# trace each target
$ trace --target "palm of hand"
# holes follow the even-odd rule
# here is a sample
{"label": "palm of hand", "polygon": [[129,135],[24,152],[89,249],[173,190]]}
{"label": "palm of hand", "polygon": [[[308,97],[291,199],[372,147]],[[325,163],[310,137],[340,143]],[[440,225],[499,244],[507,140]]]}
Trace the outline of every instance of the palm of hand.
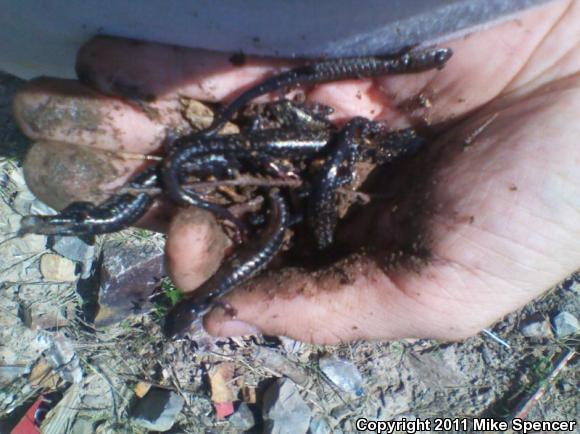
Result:
{"label": "palm of hand", "polygon": [[[257,330],[320,343],[369,338],[430,337],[453,339],[467,336],[527,302],[576,269],[580,263],[580,188],[580,151],[576,143],[580,130],[576,121],[580,113],[580,51],[575,40],[566,36],[580,16],[580,7],[574,3],[558,2],[540,10],[528,12],[517,22],[509,22],[450,44],[456,55],[443,71],[411,76],[323,85],[310,91],[307,98],[335,107],[343,120],[356,115],[379,118],[398,128],[411,119],[423,118],[429,124],[461,118],[434,146],[428,172],[415,172],[426,179],[420,193],[429,197],[432,207],[424,211],[432,258],[417,271],[398,266],[386,272],[371,258],[359,257],[342,264],[348,280],[329,272],[311,274],[289,269],[273,277],[266,274],[227,298],[238,314],[234,320],[219,308],[210,313],[204,322],[209,332],[224,335]],[[161,122],[139,118],[131,107],[121,105],[110,123],[121,129],[124,150],[145,153],[160,145],[159,124],[174,121],[178,94],[208,100],[207,85],[216,82],[211,96],[219,99],[270,67],[272,62],[255,61],[258,67],[220,71],[215,66],[224,60],[222,56],[156,46],[135,48],[123,41],[96,40],[80,54],[89,64],[97,56],[111,61],[93,65],[90,80],[101,92],[116,93],[110,71],[120,72],[161,97],[154,105],[162,113]],[[177,217],[169,228],[167,250],[173,278],[184,289],[194,289],[211,269],[203,255],[205,248],[219,237],[212,225]],[[24,131],[33,138],[92,144],[97,136],[90,131],[72,131],[64,125],[38,132],[26,114],[47,94],[71,94],[64,85],[43,81],[24,90],[15,102],[16,114]],[[393,203],[386,203],[360,219],[347,235],[389,242],[399,228],[393,225]],[[197,62],[184,77],[164,76],[165,72],[146,67],[148,61],[157,65],[168,57],[182,67]],[[136,52],[131,64],[116,64],[112,54],[130,49]],[[117,135],[104,133],[97,146],[114,148],[118,146]],[[416,108],[402,103],[422,94],[433,106]],[[108,106],[112,100],[100,96],[93,104]],[[135,164],[125,162],[125,169],[134,169]],[[140,131],[134,131],[133,122],[139,122]],[[123,180],[109,179],[112,186]]]}

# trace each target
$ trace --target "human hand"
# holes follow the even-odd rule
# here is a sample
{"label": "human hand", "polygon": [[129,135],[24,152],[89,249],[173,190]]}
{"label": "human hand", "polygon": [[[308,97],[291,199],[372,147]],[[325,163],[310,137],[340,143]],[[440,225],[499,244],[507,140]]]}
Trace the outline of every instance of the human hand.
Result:
{"label": "human hand", "polygon": [[[580,260],[580,148],[577,143],[580,131],[580,56],[578,27],[580,4],[572,1],[559,1],[525,13],[514,20],[445,44],[456,53],[442,71],[320,85],[307,92],[307,99],[335,107],[338,122],[358,115],[383,121],[397,129],[419,122],[427,126],[445,123],[452,127],[419,159],[387,181],[386,198],[340,228],[336,238],[361,244],[372,243],[375,249],[392,252],[405,251],[406,261],[377,260],[377,255],[357,255],[328,270],[312,273],[293,268],[260,276],[226,298],[237,314],[235,319],[218,307],[203,320],[206,330],[215,335],[235,335],[258,331],[318,343],[333,343],[358,339],[391,339],[409,337],[460,339],[474,333],[534,298],[578,268]],[[28,155],[24,168],[29,186],[42,200],[59,209],[74,200],[102,200],[113,188],[124,183],[143,163],[115,157],[117,152],[149,154],[160,148],[167,128],[185,128],[179,96],[208,101],[230,99],[242,89],[257,82],[288,62],[249,58],[242,67],[231,66],[227,55],[109,38],[95,38],[80,51],[77,68],[82,82],[42,79],[30,83],[15,99],[15,113],[23,132],[38,143]],[[171,276],[178,287],[191,292],[218,268],[228,241],[214,220],[199,210],[177,210],[163,206],[151,212],[140,224],[168,232],[166,249]],[[413,263],[418,254],[429,250],[429,258]]]}

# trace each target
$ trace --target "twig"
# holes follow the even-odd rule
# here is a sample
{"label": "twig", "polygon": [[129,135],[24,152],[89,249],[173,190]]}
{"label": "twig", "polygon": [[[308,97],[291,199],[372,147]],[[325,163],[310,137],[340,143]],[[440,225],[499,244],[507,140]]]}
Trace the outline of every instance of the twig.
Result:
{"label": "twig", "polygon": [[533,392],[520,401],[514,410],[512,419],[523,419],[528,415],[530,411],[539,401],[557,377],[577,353],[571,349],[566,349],[554,362],[553,367],[548,376],[545,380],[541,381],[533,391]]}
{"label": "twig", "polygon": [[260,195],[253,198],[247,202],[235,204],[227,208],[235,217],[239,217],[247,213],[251,212],[255,212],[259,210],[262,205],[264,201],[264,197]]}
{"label": "twig", "polygon": [[[193,182],[181,185],[186,188],[214,188],[222,186],[245,186],[268,187],[287,187],[296,188],[302,186],[302,181],[299,179],[271,179],[259,178],[248,176],[243,176],[235,179],[208,181]],[[147,193],[151,195],[158,195],[164,192],[162,189],[157,187],[141,188],[124,187],[116,191],[116,194],[132,194]]]}
{"label": "twig", "polygon": [[483,329],[482,331],[491,338],[495,341],[503,346],[508,349],[511,349],[511,346],[504,340],[499,337],[488,329]]}
{"label": "twig", "polygon": [[[4,244],[9,243],[9,242],[20,238],[17,232],[16,231],[15,235],[9,237],[1,241],[0,242],[0,246],[2,246]],[[13,234],[9,234],[7,235],[11,235]]]}
{"label": "twig", "polygon": [[115,157],[125,160],[153,161],[162,161],[163,157],[145,154],[122,151],[109,151],[109,153]]}
{"label": "twig", "polygon": [[198,182],[189,183],[184,186],[189,187],[209,188],[223,186],[251,186],[274,187],[289,187],[296,188],[302,186],[302,180],[294,178],[280,179],[272,179],[260,178],[249,176],[241,176],[237,178],[229,180],[222,180]]}
{"label": "twig", "polygon": [[32,260],[40,256],[46,252],[47,251],[41,251],[43,252],[33,254],[30,256],[16,262],[7,267],[7,268],[0,270],[0,274],[6,273],[6,272],[10,270],[16,266],[24,263],[30,260]]}

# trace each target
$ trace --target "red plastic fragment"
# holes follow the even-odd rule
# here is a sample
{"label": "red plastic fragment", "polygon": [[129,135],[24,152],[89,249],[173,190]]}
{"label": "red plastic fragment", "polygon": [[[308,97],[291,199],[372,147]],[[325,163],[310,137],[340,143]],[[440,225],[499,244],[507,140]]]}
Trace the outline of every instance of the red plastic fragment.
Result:
{"label": "red plastic fragment", "polygon": [[35,423],[35,415],[38,409],[43,402],[43,398],[41,394],[37,399],[31,406],[15,427],[12,429],[11,434],[42,434]]}
{"label": "red plastic fragment", "polygon": [[229,401],[230,402],[219,402],[221,403],[214,402],[214,404],[216,411],[216,415],[218,420],[222,420],[226,418],[228,416],[234,413],[234,406],[233,402]]}

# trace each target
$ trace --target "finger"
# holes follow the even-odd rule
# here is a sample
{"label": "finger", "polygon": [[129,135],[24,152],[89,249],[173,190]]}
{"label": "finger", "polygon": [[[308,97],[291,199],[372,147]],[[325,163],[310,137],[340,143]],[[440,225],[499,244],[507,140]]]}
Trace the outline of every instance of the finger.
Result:
{"label": "finger", "polygon": [[185,120],[181,115],[181,108],[177,101],[164,101],[148,106],[146,110],[127,101],[102,95],[75,81],[43,78],[31,81],[16,95],[13,106],[16,120],[23,133],[33,140],[64,142],[113,151],[121,151],[129,153],[148,154],[157,150],[161,145],[168,131],[178,131],[187,128]]}
{"label": "finger", "polygon": [[[334,83],[316,87],[308,93],[308,99],[335,107],[337,119],[346,119],[356,115],[398,123],[409,123],[409,117],[431,124],[466,113],[496,97],[515,77],[565,8],[565,1],[556,3],[521,14],[518,18],[445,44],[454,49],[455,55],[442,71],[430,71],[422,73]],[[210,101],[222,101],[231,99],[247,88],[276,73],[298,63],[265,58],[247,57],[242,67],[231,64],[229,55],[200,50],[106,37],[98,37],[88,42],[78,54],[77,69],[82,80],[102,92],[148,100],[171,100],[181,96]]]}
{"label": "finger", "polygon": [[23,164],[25,178],[29,187],[37,197],[54,208],[61,209],[67,206],[71,201],[89,201],[98,204],[104,200],[129,177],[132,171],[139,166],[143,166],[143,162],[125,161],[115,158],[105,151],[59,142],[42,141],[34,143],[28,151]]}
{"label": "finger", "polygon": [[[421,276],[404,272],[387,274],[373,261],[366,258],[358,258],[317,274],[290,269],[257,279],[249,286],[235,292],[226,298],[227,311],[217,306],[204,319],[204,327],[210,334],[218,336],[234,336],[259,332],[267,335],[286,336],[302,341],[318,344],[334,344],[361,339],[435,338],[460,339],[475,333],[494,319],[495,311],[486,316],[482,311],[486,309],[474,303],[471,311],[460,295],[460,290],[453,294],[445,287],[439,287],[438,280],[443,278],[441,270],[433,268],[424,271]],[[451,315],[455,320],[449,321]]]}
{"label": "finger", "polygon": [[[106,97],[74,81],[47,79],[39,79],[28,83],[16,97],[14,103],[14,113],[21,130],[30,138],[37,141],[30,149],[24,162],[24,173],[28,185],[38,198],[52,207],[59,210],[76,201],[102,202],[147,164],[146,156],[160,147],[168,129],[184,129],[179,107],[168,102],[160,102],[149,113],[117,98]],[[158,201],[136,226],[164,232],[175,207],[165,201]]]}
{"label": "finger", "polygon": [[193,290],[215,273],[223,259],[225,253],[231,245],[230,241],[216,221],[212,214],[202,209],[193,208],[181,210],[173,219],[168,230],[168,239],[166,245],[166,260],[170,276],[177,287],[186,292]]}
{"label": "finger", "polygon": [[491,101],[513,82],[527,64],[528,60],[565,10],[568,2],[555,2],[544,7],[534,9],[521,14],[516,18],[441,45],[451,48],[454,54],[441,71],[433,70],[417,74],[387,75],[371,80],[359,80],[342,84],[327,84],[315,87],[308,97],[337,109],[338,118],[349,119],[355,116],[364,116],[371,119],[388,121],[391,127],[404,127],[412,123],[427,126],[459,117]]}
{"label": "finger", "polygon": [[98,36],[86,43],[78,53],[76,68],[79,79],[103,93],[150,101],[162,99],[171,100],[181,96],[207,101],[220,101],[231,96],[242,88],[254,84],[280,67],[290,65],[289,61],[252,57],[245,58],[243,66],[235,67],[228,54],[155,43],[151,43],[121,38]]}
{"label": "finger", "polygon": [[[132,176],[135,171],[143,167],[144,163],[133,160],[128,161],[118,158],[109,152],[94,148],[73,145],[60,142],[36,142],[29,148],[23,163],[23,171],[28,187],[39,199],[53,208],[59,210],[63,209],[72,202],[84,201],[100,204],[112,194]],[[157,201],[147,214],[140,219],[137,226],[162,232],[166,230],[171,215],[175,212],[175,206],[165,201]]]}

